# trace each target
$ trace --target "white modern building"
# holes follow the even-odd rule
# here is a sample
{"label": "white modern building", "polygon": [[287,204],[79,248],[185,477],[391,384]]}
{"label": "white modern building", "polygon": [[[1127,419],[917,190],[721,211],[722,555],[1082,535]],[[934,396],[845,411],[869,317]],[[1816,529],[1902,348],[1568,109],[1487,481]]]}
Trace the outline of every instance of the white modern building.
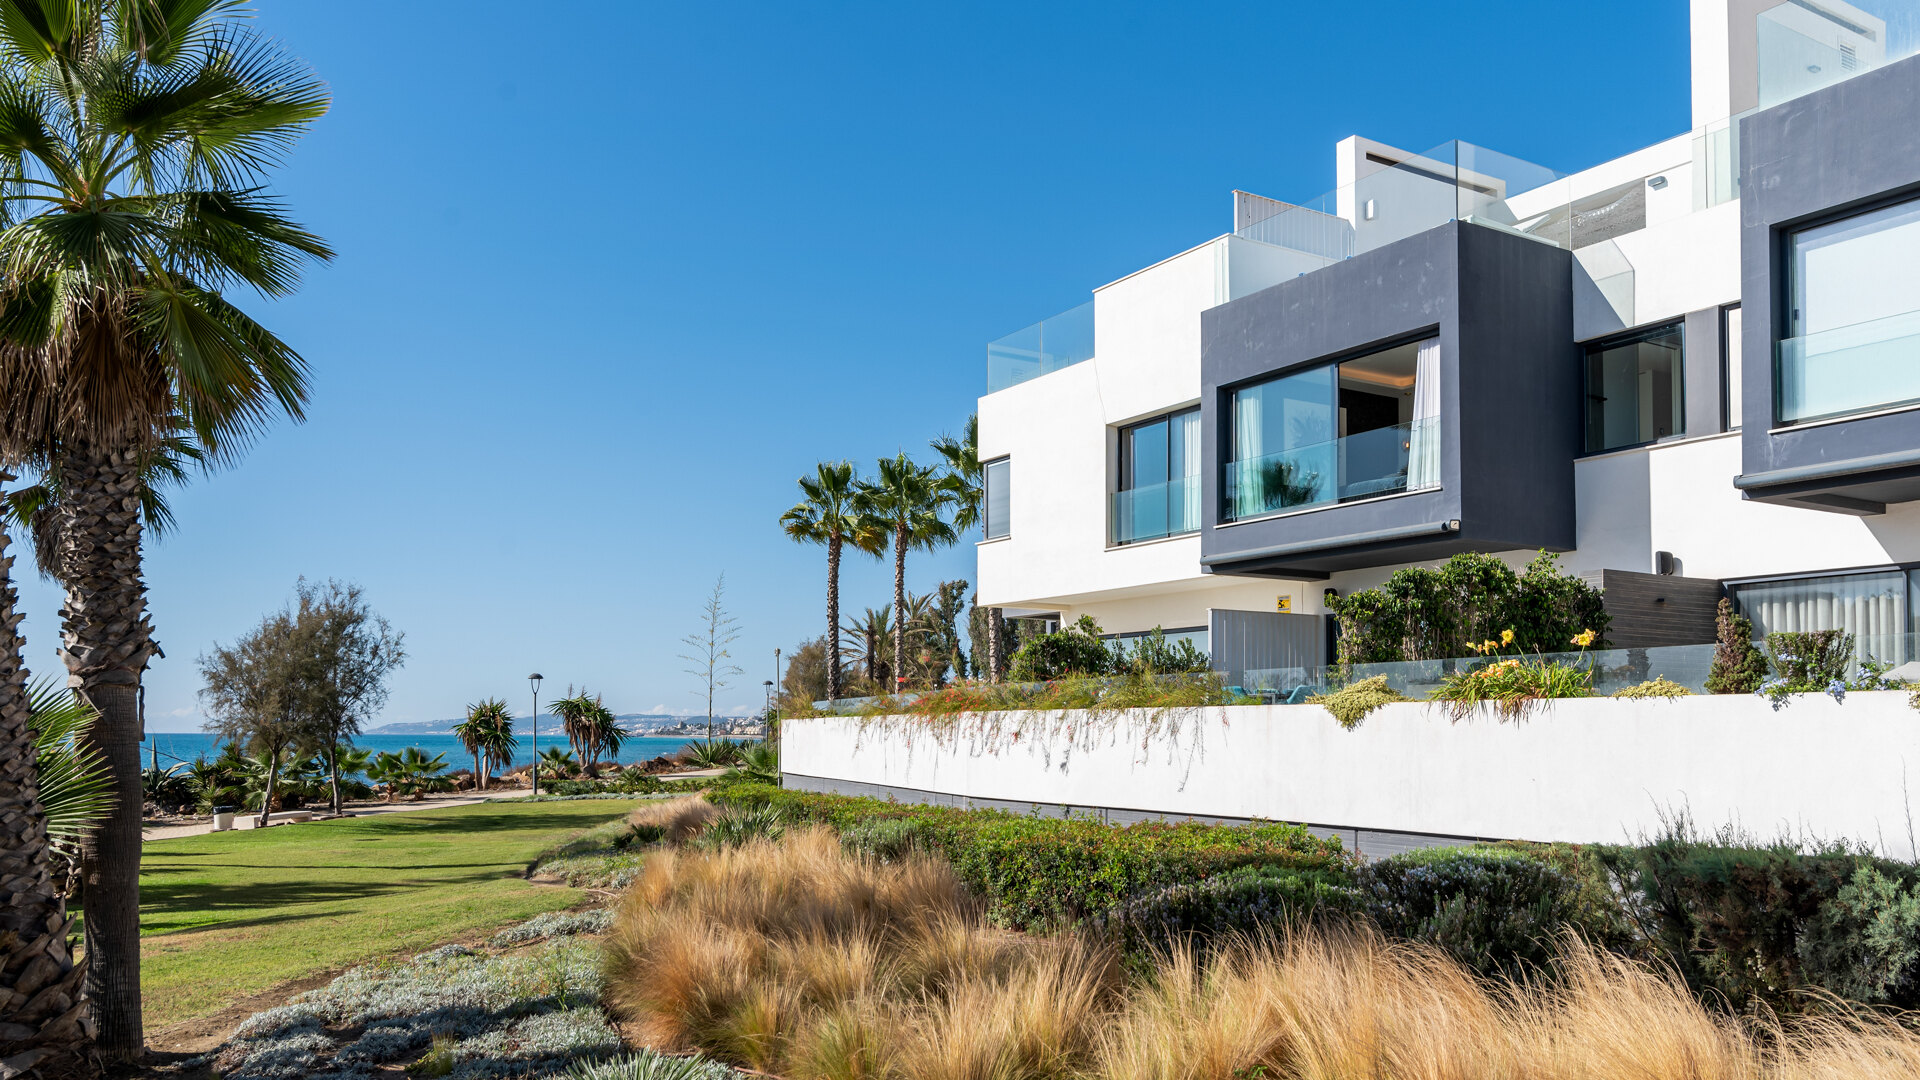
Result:
{"label": "white modern building", "polygon": [[1474,549],[1524,563],[1540,548],[1563,553],[1562,566],[1606,585],[1616,647],[1709,642],[1716,599],[1730,593],[1762,630],[1843,627],[1895,662],[1909,660],[1920,607],[1920,56],[1920,0],[1692,0],[1692,131],[1568,176],[1459,141],[1416,152],[1353,136],[1335,147],[1334,191],[1305,204],[1234,192],[1232,230],[1094,290],[1087,304],[988,345],[988,391],[977,407],[987,479],[987,537],[978,548],[979,603],[1018,616],[1068,621],[1089,613],[1110,633],[1190,633],[1230,672],[1327,661],[1326,596],[1373,586],[1397,569]]}

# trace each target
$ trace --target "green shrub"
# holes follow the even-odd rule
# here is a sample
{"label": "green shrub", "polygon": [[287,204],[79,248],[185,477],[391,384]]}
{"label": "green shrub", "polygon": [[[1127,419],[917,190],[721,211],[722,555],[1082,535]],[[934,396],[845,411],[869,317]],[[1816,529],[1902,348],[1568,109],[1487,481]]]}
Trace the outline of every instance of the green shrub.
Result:
{"label": "green shrub", "polygon": [[1322,917],[1345,917],[1361,910],[1361,894],[1345,871],[1301,870],[1265,865],[1238,867],[1201,881],[1180,883],[1149,891],[1123,902],[1097,918],[1095,923],[1112,935],[1125,951],[1134,955],[1184,940],[1211,941],[1226,935],[1258,935]]}
{"label": "green shrub", "polygon": [[1457,658],[1467,655],[1467,646],[1512,630],[1518,650],[1543,653],[1565,651],[1567,641],[1586,628],[1596,631],[1595,647],[1603,649],[1610,618],[1604,607],[1601,590],[1558,570],[1557,555],[1542,551],[1520,575],[1492,555],[1463,552],[1436,568],[1414,567],[1397,571],[1382,586],[1352,593],[1336,601],[1333,611],[1340,627],[1338,662],[1346,664]]}
{"label": "green shrub", "polygon": [[1920,869],[1834,844],[1807,851],[1788,841],[1761,846],[1730,831],[1702,840],[1683,819],[1650,844],[1602,849],[1604,863],[1643,934],[1661,956],[1674,964],[1698,993],[1719,996],[1742,1010],[1761,1004],[1783,1012],[1804,1008],[1811,1002],[1805,992],[1816,987],[1854,998],[1909,1007],[1920,1004],[1913,985],[1913,962],[1896,940],[1903,928],[1914,926],[1913,898]]}
{"label": "green shrub", "polygon": [[1350,730],[1358,726],[1368,713],[1382,705],[1413,700],[1389,687],[1385,676],[1373,676],[1328,694],[1309,696],[1306,703],[1323,705],[1343,728]]}
{"label": "green shrub", "polygon": [[1768,658],[1778,678],[1785,680],[1785,689],[1790,692],[1824,692],[1834,683],[1844,683],[1853,658],[1854,635],[1838,629],[1769,633],[1766,639]]}
{"label": "green shrub", "polygon": [[1808,980],[1846,998],[1865,1003],[1911,1007],[1920,1000],[1920,885],[1886,873],[1874,865],[1856,865],[1853,877],[1826,902],[1801,935],[1798,950]]}
{"label": "green shrub", "polygon": [[1052,633],[1039,635],[1025,641],[1012,657],[1009,677],[1016,682],[1037,682],[1072,676],[1095,676],[1109,674],[1115,668],[1115,654],[1100,636],[1101,629],[1091,616],[1083,615],[1073,625]]}
{"label": "green shrub", "polygon": [[1394,856],[1363,867],[1356,878],[1366,912],[1385,934],[1430,943],[1479,973],[1514,975],[1547,966],[1557,951],[1556,937],[1570,928],[1604,943],[1617,924],[1609,911],[1593,908],[1592,895],[1575,875],[1530,852],[1501,847],[1424,849]]}
{"label": "green shrub", "polygon": [[1754,643],[1752,622],[1746,617],[1736,614],[1731,600],[1723,597],[1718,604],[1716,622],[1716,646],[1705,688],[1713,694],[1742,694],[1755,692],[1768,675],[1768,663]]}
{"label": "green shrub", "polygon": [[1211,658],[1186,638],[1169,643],[1161,627],[1156,626],[1149,634],[1138,639],[1130,650],[1123,644],[1114,644],[1115,669],[1125,669],[1139,675],[1197,674],[1211,672]]}
{"label": "green shrub", "polygon": [[1610,697],[1621,699],[1641,699],[1660,698],[1669,700],[1680,697],[1693,695],[1693,690],[1661,676],[1644,682],[1615,691]]}
{"label": "green shrub", "polygon": [[897,861],[914,852],[928,850],[925,826],[921,822],[903,818],[885,818],[855,823],[843,829],[839,835],[842,846],[847,850],[865,855],[883,862]]}
{"label": "green shrub", "polygon": [[1352,863],[1336,839],[1319,839],[1302,826],[1275,824],[1232,826],[1156,822],[1114,827],[1088,818],[1045,818],[998,811],[901,804],[874,799],[794,791],[763,785],[741,785],[708,798],[724,806],[766,806],[779,811],[789,822],[821,824],[843,835],[879,839],[879,821],[905,821],[911,825],[887,827],[952,864],[963,882],[986,903],[989,918],[999,925],[1028,931],[1074,924],[1144,892],[1196,881],[1242,866],[1261,865],[1340,873]]}

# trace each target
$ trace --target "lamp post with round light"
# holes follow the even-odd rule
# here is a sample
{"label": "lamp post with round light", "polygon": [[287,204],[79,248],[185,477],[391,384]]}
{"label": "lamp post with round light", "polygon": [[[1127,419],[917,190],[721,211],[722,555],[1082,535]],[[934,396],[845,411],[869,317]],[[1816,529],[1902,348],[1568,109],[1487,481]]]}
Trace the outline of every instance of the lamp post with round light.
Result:
{"label": "lamp post with round light", "polygon": [[538,747],[538,693],[543,677],[540,673],[533,673],[528,678],[532,692],[533,705],[532,760],[531,772],[532,794],[536,796],[539,794],[538,785],[539,754]]}

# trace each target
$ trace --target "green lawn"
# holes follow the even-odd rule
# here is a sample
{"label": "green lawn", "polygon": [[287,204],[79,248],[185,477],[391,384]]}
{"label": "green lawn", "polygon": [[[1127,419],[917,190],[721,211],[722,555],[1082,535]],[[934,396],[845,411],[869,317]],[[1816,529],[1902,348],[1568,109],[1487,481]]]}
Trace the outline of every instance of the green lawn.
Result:
{"label": "green lawn", "polygon": [[575,802],[484,804],[151,842],[145,845],[142,876],[143,994],[146,1023],[155,1028],[205,1014],[275,985],[390,954],[414,952],[577,904],[586,896],[581,890],[531,885],[519,877],[536,855],[581,830],[621,816],[635,804],[623,800],[586,800]]}

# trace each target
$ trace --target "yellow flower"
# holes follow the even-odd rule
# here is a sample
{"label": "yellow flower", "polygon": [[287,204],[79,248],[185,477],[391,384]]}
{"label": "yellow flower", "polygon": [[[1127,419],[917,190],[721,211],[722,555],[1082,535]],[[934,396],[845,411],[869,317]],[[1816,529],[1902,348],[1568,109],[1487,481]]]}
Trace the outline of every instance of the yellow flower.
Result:
{"label": "yellow flower", "polygon": [[1478,654],[1482,651],[1481,644],[1470,642],[1466,644],[1466,648],[1475,653]]}
{"label": "yellow flower", "polygon": [[1573,637],[1570,642],[1583,648],[1591,646],[1597,637],[1596,632],[1590,629],[1586,629],[1581,633]]}
{"label": "yellow flower", "polygon": [[1503,631],[1501,635],[1501,642],[1503,645],[1512,643],[1514,639],[1515,635],[1513,630],[1510,628]]}

